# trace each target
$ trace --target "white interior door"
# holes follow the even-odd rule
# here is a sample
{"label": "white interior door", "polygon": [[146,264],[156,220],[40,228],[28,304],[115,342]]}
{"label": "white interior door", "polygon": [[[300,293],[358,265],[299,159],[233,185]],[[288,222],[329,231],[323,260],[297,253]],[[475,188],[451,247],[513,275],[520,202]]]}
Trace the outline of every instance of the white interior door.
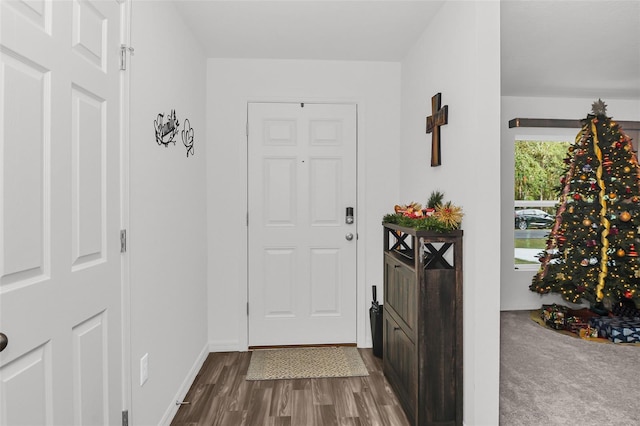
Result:
{"label": "white interior door", "polygon": [[120,4],[115,0],[96,1],[90,0],[1,0],[0,6],[0,145],[2,169],[0,179],[0,329],[8,338],[8,345],[0,354],[0,425],[76,425],[119,424],[121,401],[121,340],[119,224],[119,146],[120,74],[119,70]]}
{"label": "white interior door", "polygon": [[356,343],[356,223],[347,223],[345,216],[347,207],[356,208],[356,105],[262,103],[250,103],[248,110],[248,158],[249,212],[248,240],[249,286],[249,346],[256,346],[343,343]]}

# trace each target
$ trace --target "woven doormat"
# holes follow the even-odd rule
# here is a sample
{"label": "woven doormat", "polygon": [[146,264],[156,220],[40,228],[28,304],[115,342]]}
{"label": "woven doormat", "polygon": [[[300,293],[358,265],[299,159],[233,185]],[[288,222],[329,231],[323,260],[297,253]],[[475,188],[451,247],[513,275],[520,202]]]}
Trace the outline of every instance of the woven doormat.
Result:
{"label": "woven doormat", "polygon": [[368,376],[368,372],[356,347],[313,347],[311,348],[292,348],[253,350],[247,373],[246,380],[265,380],[311,378],[334,377]]}

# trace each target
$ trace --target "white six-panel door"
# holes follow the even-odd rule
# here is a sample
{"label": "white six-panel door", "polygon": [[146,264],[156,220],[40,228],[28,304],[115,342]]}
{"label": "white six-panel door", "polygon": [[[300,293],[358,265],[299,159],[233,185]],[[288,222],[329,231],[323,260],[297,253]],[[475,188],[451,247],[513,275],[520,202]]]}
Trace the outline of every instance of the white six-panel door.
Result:
{"label": "white six-panel door", "polygon": [[356,223],[345,223],[346,207],[356,208],[356,105],[264,103],[251,103],[248,107],[248,198],[249,214],[248,237],[249,303],[249,346],[297,345],[306,344],[356,343]]}
{"label": "white six-panel door", "polygon": [[0,354],[0,425],[103,425],[120,423],[121,391],[121,341],[119,223],[119,143],[120,79],[119,72],[120,6],[116,0],[1,0],[0,5],[0,118],[0,331],[8,337],[8,346]]}

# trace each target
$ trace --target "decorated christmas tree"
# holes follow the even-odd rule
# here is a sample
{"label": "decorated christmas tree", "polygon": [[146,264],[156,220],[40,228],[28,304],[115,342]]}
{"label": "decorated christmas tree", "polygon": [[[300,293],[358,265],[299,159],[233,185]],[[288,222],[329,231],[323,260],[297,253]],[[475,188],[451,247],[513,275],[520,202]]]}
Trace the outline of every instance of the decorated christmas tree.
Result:
{"label": "decorated christmas tree", "polygon": [[633,300],[637,306],[640,298],[640,183],[640,167],[630,139],[611,118],[606,116],[606,105],[599,99],[594,103],[592,112],[582,122],[582,127],[565,158],[566,172],[560,181],[559,191],[560,195],[554,224],[547,240],[547,248],[540,256],[541,266],[530,286],[530,290],[542,294],[553,292],[560,293],[564,300],[576,303],[582,299],[600,307],[603,301]]}

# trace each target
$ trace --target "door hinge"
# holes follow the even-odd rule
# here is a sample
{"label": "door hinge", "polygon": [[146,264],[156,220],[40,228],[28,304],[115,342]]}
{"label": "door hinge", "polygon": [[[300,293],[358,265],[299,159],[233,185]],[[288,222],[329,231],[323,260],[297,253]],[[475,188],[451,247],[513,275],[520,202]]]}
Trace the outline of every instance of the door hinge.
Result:
{"label": "door hinge", "polygon": [[122,426],[128,426],[129,422],[128,415],[128,410],[123,410],[122,413]]}
{"label": "door hinge", "polygon": [[120,239],[121,247],[120,251],[121,253],[125,253],[127,250],[127,233],[126,229],[124,229],[120,231]]}
{"label": "door hinge", "polygon": [[126,56],[128,50],[132,55],[134,51],[134,48],[126,46],[125,44],[122,44],[120,48],[120,70],[126,70],[127,68]]}
{"label": "door hinge", "polygon": [[247,310],[247,316],[249,316],[249,303],[248,301],[246,306]]}

